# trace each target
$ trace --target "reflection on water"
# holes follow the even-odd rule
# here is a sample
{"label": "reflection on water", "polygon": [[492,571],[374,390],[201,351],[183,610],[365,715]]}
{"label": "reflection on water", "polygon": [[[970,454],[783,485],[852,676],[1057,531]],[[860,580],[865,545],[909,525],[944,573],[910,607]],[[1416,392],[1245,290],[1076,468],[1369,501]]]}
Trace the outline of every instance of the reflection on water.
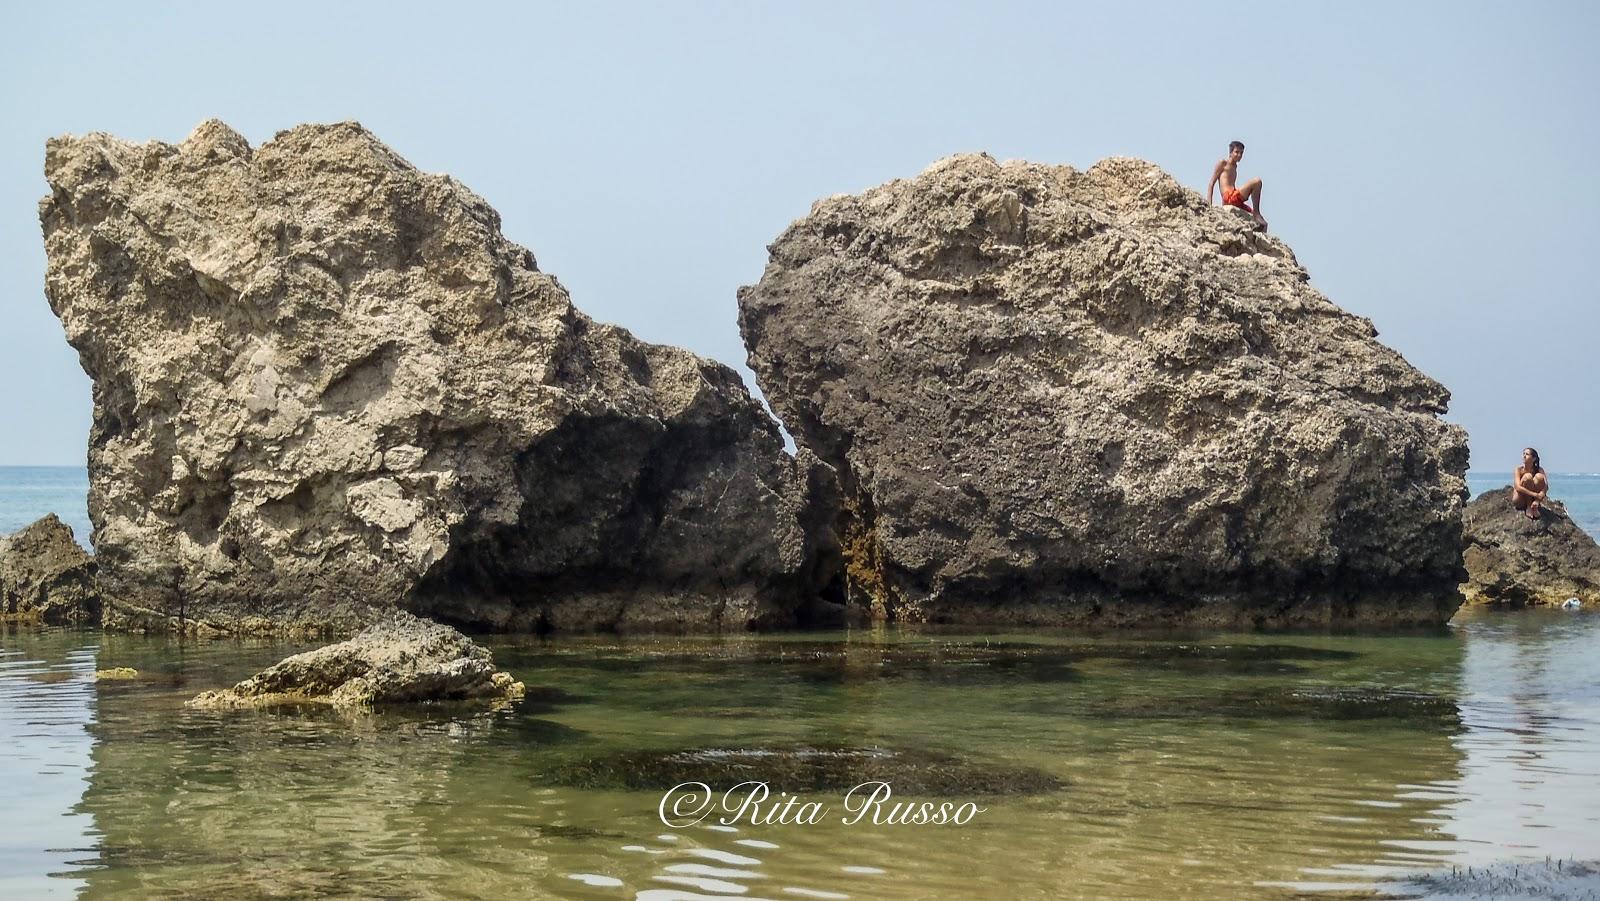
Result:
{"label": "reflection on water", "polygon": [[1535,617],[1497,617],[1474,623],[1474,640],[1469,642],[1463,675],[1463,730],[1455,740],[1465,760],[1448,807],[1452,830],[1459,841],[1501,847],[1514,857],[1593,858],[1600,854],[1600,752],[1600,658],[1597,654],[1598,617],[1550,613]]}
{"label": "reflection on water", "polygon": [[72,862],[94,856],[95,836],[91,817],[75,810],[89,780],[91,738],[85,727],[94,720],[95,694],[93,675],[96,647],[78,637],[60,634],[36,641],[29,633],[0,632],[0,767],[0,898],[72,897],[82,882],[54,876],[73,869]]}
{"label": "reflection on water", "polygon": [[[368,897],[756,898],[1213,897],[1428,890],[1413,877],[1459,867],[1595,855],[1600,845],[1600,664],[1593,654],[1600,616],[1529,611],[1472,617],[1437,635],[1401,637],[1211,636],[1086,638],[1039,632],[982,635],[872,630],[848,634],[633,640],[503,638],[492,642],[499,662],[531,687],[528,701],[504,712],[440,706],[357,716],[320,709],[220,713],[185,709],[186,698],[254,671],[297,648],[271,644],[189,644],[91,633],[10,631],[0,638],[0,795],[6,802],[0,896],[173,897],[353,895]],[[814,826],[755,819],[668,828],[656,814],[663,791],[700,768],[723,789],[743,777],[830,808]],[[986,810],[965,826],[842,824],[844,791],[853,781],[884,778],[908,788],[894,800],[972,801]],[[134,666],[136,680],[93,682],[94,668]]]}

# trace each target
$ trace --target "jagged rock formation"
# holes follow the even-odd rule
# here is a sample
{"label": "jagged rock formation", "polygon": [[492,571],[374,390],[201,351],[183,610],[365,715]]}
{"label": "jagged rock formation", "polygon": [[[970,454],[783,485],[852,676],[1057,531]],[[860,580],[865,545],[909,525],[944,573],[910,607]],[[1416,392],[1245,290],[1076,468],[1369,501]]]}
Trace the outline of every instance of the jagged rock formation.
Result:
{"label": "jagged rock formation", "polygon": [[1561,603],[1574,596],[1589,605],[1600,601],[1600,544],[1570,518],[1561,502],[1553,500],[1543,506],[1540,518],[1534,521],[1512,506],[1509,485],[1482,493],[1465,506],[1463,518],[1467,580],[1461,589],[1469,601],[1519,606]]}
{"label": "jagged rock formation", "polygon": [[522,697],[525,687],[508,673],[495,670],[491,653],[449,626],[430,622],[401,611],[392,611],[351,639],[287,658],[228,689],[204,692],[188,702],[191,707],[213,709],[263,707],[308,703],[325,703],[338,707],[359,707],[377,704],[466,699],[511,700]]}
{"label": "jagged rock formation", "polygon": [[397,603],[462,624],[510,628],[732,628],[791,619],[817,564],[805,518],[812,486],[827,484],[827,472],[785,456],[777,428],[730,368],[589,320],[527,250],[504,239],[496,212],[451,177],[420,172],[355,123],[297,126],[256,149],[221,122],[207,121],[179,145],[128,143],[103,134],[50,140],[45,165],[51,193],[39,207],[48,253],[47,295],[94,386],[89,503],[109,627],[234,632],[350,632]]}
{"label": "jagged rock formation", "polygon": [[913,179],[819,202],[770,246],[770,262],[759,284],[740,291],[740,324],[761,387],[798,441],[840,472],[850,595],[888,616],[939,621],[1262,624],[1442,622],[1460,603],[1460,519],[1467,455],[1464,431],[1441,420],[1449,392],[1378,341],[1371,322],[1341,310],[1312,288],[1288,246],[1199,198],[1148,162],[1111,158],[1085,171],[966,155],[943,160]]}
{"label": "jagged rock formation", "polygon": [[96,625],[100,622],[101,604],[94,585],[95,561],[75,540],[71,528],[52,513],[10,536],[0,537],[0,619],[37,621],[53,625]]}

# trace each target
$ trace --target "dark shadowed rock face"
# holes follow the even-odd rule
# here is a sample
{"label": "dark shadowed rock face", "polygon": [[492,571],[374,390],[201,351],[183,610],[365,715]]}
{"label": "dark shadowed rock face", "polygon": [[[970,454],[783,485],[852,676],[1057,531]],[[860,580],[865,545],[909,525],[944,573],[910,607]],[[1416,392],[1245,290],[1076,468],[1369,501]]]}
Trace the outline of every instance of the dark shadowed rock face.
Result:
{"label": "dark shadowed rock face", "polygon": [[802,518],[811,486],[827,473],[785,456],[777,428],[728,367],[588,319],[525,249],[504,239],[495,210],[451,177],[420,172],[355,123],[299,126],[254,149],[225,125],[210,120],[178,145],[128,143],[100,133],[49,141],[45,169],[52,190],[40,209],[49,261],[47,294],[94,385],[90,509],[110,627],[263,632],[348,632],[397,603],[463,624],[496,627],[736,628],[791,619],[814,562]]}
{"label": "dark shadowed rock face", "polygon": [[1461,588],[1469,601],[1519,606],[1560,603],[1573,596],[1588,604],[1600,602],[1600,544],[1572,520],[1558,500],[1546,504],[1538,520],[1532,520],[1512,506],[1510,485],[1482,493],[1464,508],[1465,564],[1469,578]]}
{"label": "dark shadowed rock face", "polygon": [[1341,310],[1312,288],[1288,246],[1204,201],[1147,162],[1112,158],[1085,172],[970,155],[942,160],[915,178],[820,202],[773,243],[761,283],[740,291],[740,325],[763,390],[799,442],[841,473],[841,525],[851,595],[890,616],[941,621],[1260,624],[1443,622],[1460,603],[1460,519],[1467,454],[1464,431],[1441,420],[1449,393],[1378,341],[1371,322]]}
{"label": "dark shadowed rock face", "polygon": [[54,625],[95,625],[99,624],[101,607],[94,583],[95,561],[75,540],[71,529],[52,514],[9,536],[0,537],[0,619],[32,620]]}

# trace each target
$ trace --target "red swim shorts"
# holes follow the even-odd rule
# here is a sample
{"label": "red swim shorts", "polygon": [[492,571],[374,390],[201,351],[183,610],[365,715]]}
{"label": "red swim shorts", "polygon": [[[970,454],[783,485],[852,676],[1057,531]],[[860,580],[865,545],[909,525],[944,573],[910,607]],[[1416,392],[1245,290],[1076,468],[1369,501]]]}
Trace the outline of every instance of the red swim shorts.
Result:
{"label": "red swim shorts", "polygon": [[1222,198],[1224,205],[1231,205],[1241,207],[1246,209],[1250,209],[1243,196],[1236,188],[1224,188],[1222,194]]}

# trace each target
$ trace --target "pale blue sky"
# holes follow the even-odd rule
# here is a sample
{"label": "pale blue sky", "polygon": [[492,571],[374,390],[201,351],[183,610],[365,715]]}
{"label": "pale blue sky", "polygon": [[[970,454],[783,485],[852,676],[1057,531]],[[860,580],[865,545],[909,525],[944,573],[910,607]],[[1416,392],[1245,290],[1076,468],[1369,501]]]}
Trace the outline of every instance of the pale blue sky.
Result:
{"label": "pale blue sky", "polygon": [[1471,431],[1474,469],[1511,469],[1523,444],[1537,443],[1552,471],[1600,471],[1600,314],[1594,258],[1600,245],[1600,16],[1592,3],[970,4],[900,3],[454,4],[58,2],[0,8],[0,465],[82,463],[90,411],[88,384],[42,296],[43,254],[36,211],[46,137],[99,130],[132,139],[180,140],[203,118],[222,117],[257,145],[298,122],[358,119],[422,169],[453,173],[500,210],[508,236],[530,247],[589,314],[744,368],[734,291],[760,277],[767,243],[817,198],[915,174],[936,158],[964,150],[1085,167],[1110,154],[1149,158],[1199,191],[1230,138],[1248,143],[1243,175],[1265,177],[1265,212],[1333,302],[1374,319],[1385,341],[1453,390],[1452,417]]}

